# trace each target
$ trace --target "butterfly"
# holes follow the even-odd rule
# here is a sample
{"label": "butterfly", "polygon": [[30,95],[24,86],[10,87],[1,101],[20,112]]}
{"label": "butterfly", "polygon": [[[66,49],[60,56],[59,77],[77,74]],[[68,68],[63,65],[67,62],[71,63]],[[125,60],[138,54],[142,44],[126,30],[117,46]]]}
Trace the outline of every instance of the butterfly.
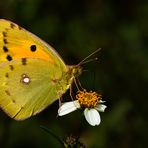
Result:
{"label": "butterfly", "polygon": [[0,108],[7,114],[12,118],[16,120],[23,120],[35,115],[43,110],[52,103],[63,95],[66,91],[71,85],[75,77],[82,73],[82,69],[80,65],[67,66],[59,55],[52,47],[36,36],[18,25],[8,20],[0,19]]}

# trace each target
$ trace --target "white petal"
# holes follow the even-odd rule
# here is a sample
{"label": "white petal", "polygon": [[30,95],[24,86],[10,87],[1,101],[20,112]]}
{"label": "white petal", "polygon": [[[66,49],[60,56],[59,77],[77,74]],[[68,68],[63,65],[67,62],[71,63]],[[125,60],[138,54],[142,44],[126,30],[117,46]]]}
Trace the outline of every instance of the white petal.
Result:
{"label": "white petal", "polygon": [[76,101],[72,101],[68,102],[62,104],[58,111],[58,115],[61,116],[65,115],[74,111],[79,108],[80,108],[80,105],[77,99]]}
{"label": "white petal", "polygon": [[93,126],[98,125],[99,125],[101,121],[99,113],[96,109],[90,109],[86,108],[84,111],[84,114],[86,119],[89,124]]}
{"label": "white petal", "polygon": [[107,106],[102,104],[97,104],[99,105],[96,105],[95,109],[96,109],[100,112],[104,112]]}
{"label": "white petal", "polygon": [[104,101],[100,100],[99,103],[103,103],[107,101]]}

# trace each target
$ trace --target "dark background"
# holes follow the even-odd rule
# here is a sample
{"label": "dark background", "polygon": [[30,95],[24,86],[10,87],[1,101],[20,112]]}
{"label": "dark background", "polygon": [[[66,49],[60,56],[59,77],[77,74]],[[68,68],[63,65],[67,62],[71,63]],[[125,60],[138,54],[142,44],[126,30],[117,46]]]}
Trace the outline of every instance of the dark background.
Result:
{"label": "dark background", "polygon": [[[94,90],[103,94],[103,99],[108,107],[105,112],[100,114],[102,121],[100,125],[92,128],[85,120],[81,112],[77,111],[66,116],[61,117],[57,117],[58,101],[53,104],[41,113],[24,121],[18,122],[11,119],[0,110],[0,148],[30,148],[34,147],[39,148],[56,147],[60,147],[59,142],[49,134],[41,129],[40,125],[47,127],[51,131],[62,139],[70,134],[79,135],[81,140],[88,148],[141,148],[148,147],[147,143],[148,139],[147,135],[148,131],[147,113],[147,89],[146,85],[148,81],[148,46],[147,42],[148,36],[148,1],[120,0],[72,0],[0,0],[0,18],[4,18],[12,21],[32,32],[53,46],[62,57],[67,64],[77,64],[84,58],[101,46],[102,50],[94,56],[99,58],[99,60],[84,65],[85,72],[79,77],[83,87],[89,90]],[[69,93],[62,98],[70,99]]]}

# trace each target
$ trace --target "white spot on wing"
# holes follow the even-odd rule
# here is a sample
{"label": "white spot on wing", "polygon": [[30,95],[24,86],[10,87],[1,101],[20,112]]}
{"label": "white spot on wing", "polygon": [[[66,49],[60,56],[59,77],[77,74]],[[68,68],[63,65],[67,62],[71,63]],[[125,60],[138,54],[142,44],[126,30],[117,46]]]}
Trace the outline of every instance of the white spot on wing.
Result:
{"label": "white spot on wing", "polygon": [[24,84],[25,83],[29,83],[30,81],[31,80],[27,77],[23,79]]}

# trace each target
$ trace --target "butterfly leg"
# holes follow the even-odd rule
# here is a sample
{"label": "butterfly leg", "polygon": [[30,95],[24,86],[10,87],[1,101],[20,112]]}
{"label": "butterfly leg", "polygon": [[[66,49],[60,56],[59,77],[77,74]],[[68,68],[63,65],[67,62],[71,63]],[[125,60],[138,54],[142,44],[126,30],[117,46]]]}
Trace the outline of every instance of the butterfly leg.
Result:
{"label": "butterfly leg", "polygon": [[83,91],[84,89],[81,84],[78,78],[74,78],[74,82],[78,90],[80,90],[80,87]]}
{"label": "butterfly leg", "polygon": [[70,96],[72,100],[73,101],[74,101],[73,97],[72,93],[73,95],[72,88],[72,84],[70,87]]}
{"label": "butterfly leg", "polygon": [[63,96],[59,97],[58,101],[59,99],[59,109],[61,107],[63,98],[61,97]]}

